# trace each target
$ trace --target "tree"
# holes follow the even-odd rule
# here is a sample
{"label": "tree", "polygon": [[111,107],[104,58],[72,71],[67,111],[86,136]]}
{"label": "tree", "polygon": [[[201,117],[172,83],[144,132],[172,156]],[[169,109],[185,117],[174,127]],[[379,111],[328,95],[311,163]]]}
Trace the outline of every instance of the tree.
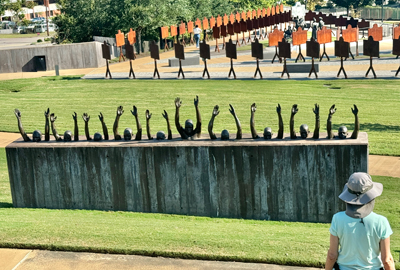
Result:
{"label": "tree", "polygon": [[0,0],[0,16],[4,15],[5,11],[6,9],[7,11],[7,6],[9,2],[8,0]]}
{"label": "tree", "polygon": [[373,0],[332,0],[332,2],[338,6],[343,7],[347,9],[347,15],[349,15],[349,11],[351,8],[355,10],[356,10],[361,7],[366,6],[371,4]]}

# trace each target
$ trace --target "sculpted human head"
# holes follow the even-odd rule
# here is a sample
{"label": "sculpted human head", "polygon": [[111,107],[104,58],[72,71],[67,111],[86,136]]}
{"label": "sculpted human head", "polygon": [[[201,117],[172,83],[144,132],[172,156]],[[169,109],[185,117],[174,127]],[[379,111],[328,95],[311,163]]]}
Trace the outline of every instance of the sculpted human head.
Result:
{"label": "sculpted human head", "polygon": [[131,140],[132,138],[132,129],[130,128],[126,128],[124,131],[124,140]]}
{"label": "sculpted human head", "polygon": [[306,138],[308,137],[309,132],[309,128],[307,124],[302,124],[300,127],[300,132],[301,138],[305,139]]}
{"label": "sculpted human head", "polygon": [[229,140],[229,131],[225,129],[225,131],[224,129],[221,133],[221,140]]}
{"label": "sculpted human head", "polygon": [[64,137],[64,141],[66,142],[70,142],[72,139],[72,132],[68,130],[66,132],[65,130]]}
{"label": "sculpted human head", "polygon": [[347,127],[345,126],[340,126],[338,130],[338,137],[341,139],[346,139],[348,132]]}
{"label": "sculpted human head", "polygon": [[264,139],[271,139],[273,134],[272,131],[271,127],[266,127],[264,130],[263,137],[264,135]]}
{"label": "sculpted human head", "polygon": [[193,130],[193,121],[191,119],[187,119],[185,122],[185,130],[187,134],[191,134]]}
{"label": "sculpted human head", "polygon": [[166,136],[165,137],[165,132],[163,131],[159,131],[158,133],[157,131],[156,138],[158,140],[165,140]]}
{"label": "sculpted human head", "polygon": [[33,136],[32,140],[35,142],[40,142],[42,137],[42,135],[40,131],[41,130],[36,130],[33,132]]}
{"label": "sculpted human head", "polygon": [[96,141],[101,141],[102,139],[102,134],[98,132],[97,131],[94,135],[93,140]]}

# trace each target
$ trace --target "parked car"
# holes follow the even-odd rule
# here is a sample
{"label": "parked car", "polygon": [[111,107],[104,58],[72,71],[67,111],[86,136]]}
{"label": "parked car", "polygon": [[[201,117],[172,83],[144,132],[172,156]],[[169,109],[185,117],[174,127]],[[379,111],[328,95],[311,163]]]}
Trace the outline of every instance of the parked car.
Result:
{"label": "parked car", "polygon": [[[38,33],[42,33],[47,31],[47,24],[37,24],[35,27],[35,32]],[[54,32],[56,30],[56,26],[53,24],[49,23],[49,32]]]}

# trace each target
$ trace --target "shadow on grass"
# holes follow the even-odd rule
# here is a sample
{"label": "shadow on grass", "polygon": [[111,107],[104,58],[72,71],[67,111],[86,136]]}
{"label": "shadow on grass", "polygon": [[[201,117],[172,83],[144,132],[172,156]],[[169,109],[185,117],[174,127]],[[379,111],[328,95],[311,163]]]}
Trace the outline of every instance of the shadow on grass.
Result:
{"label": "shadow on grass", "polygon": [[13,208],[13,204],[12,203],[0,202],[0,208]]}
{"label": "shadow on grass", "polygon": [[[397,132],[400,130],[400,126],[392,125],[385,125],[377,123],[360,123],[360,131],[384,131]],[[333,129],[336,130],[341,126],[345,126],[349,129],[347,130],[354,130],[355,124],[354,126],[354,122],[352,123],[345,123],[333,124]]]}
{"label": "shadow on grass", "polygon": [[72,80],[81,80],[81,78],[83,75],[81,76],[58,76],[49,78],[50,81],[69,80],[67,81]]}

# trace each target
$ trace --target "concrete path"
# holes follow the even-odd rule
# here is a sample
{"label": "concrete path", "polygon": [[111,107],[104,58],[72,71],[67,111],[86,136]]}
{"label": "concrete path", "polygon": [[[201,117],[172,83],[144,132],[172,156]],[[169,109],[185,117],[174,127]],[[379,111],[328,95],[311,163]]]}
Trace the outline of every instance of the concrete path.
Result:
{"label": "concrete path", "polygon": [[0,249],[0,270],[51,270],[55,269],[60,270],[85,270],[89,269],[104,270],[118,269],[119,270],[129,269],[152,270],[207,270],[211,269],[220,270],[262,270],[266,269],[271,270],[315,270],[318,268],[312,268],[274,265],[270,264],[229,262],[215,261],[189,260],[177,259],[158,257],[150,257],[131,255],[119,255],[87,253],[62,252],[56,251],[28,250],[6,249]]}

